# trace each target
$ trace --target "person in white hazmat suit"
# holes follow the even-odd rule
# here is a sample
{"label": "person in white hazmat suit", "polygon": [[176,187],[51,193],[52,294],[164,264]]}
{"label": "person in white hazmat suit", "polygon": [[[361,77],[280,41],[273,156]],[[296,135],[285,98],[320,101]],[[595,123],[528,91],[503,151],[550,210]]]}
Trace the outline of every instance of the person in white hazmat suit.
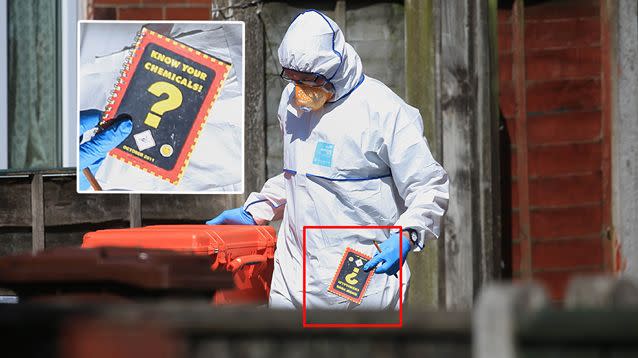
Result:
{"label": "person in white hazmat suit", "polygon": [[[282,173],[268,180],[259,193],[251,193],[243,207],[225,211],[207,224],[262,224],[275,220],[283,220],[279,231],[269,303],[272,308],[301,309],[303,300],[303,226],[402,226],[403,233],[382,229],[309,229],[306,233],[306,300],[308,309],[399,309],[399,289],[406,295],[410,274],[405,259],[409,251],[420,251],[427,240],[437,238],[441,229],[441,221],[448,204],[448,178],[446,172],[433,158],[423,135],[422,119],[417,109],[410,106],[381,82],[365,75],[359,56],[347,42],[336,23],[318,11],[310,10],[297,16],[288,29],[278,50],[283,78],[289,81],[282,94],[278,112],[284,143],[284,168]],[[347,246],[373,258],[363,270],[377,269],[359,305],[329,292],[328,288]],[[394,275],[403,266],[403,283]],[[381,253],[375,248],[374,241],[380,244]],[[398,252],[402,240],[403,253]]]}

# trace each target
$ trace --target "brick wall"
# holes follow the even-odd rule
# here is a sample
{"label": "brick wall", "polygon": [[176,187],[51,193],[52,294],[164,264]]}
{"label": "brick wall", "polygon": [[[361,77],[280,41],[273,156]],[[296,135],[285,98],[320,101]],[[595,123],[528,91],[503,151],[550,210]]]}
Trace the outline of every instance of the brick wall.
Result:
{"label": "brick wall", "polygon": [[[574,274],[605,271],[607,258],[605,230],[610,209],[605,203],[606,182],[611,174],[605,171],[604,154],[610,138],[604,136],[604,120],[601,109],[601,22],[598,0],[559,0],[526,6],[524,10],[524,88],[516,88],[512,40],[515,24],[511,9],[500,9],[499,14],[500,105],[511,138],[512,170],[512,265],[514,278],[535,278],[543,281],[554,299],[562,299],[567,281]],[[521,175],[526,175],[518,169],[519,150],[527,150],[527,181],[522,192],[519,186]],[[521,91],[526,101],[526,122],[522,122],[516,115],[517,91]],[[527,235],[520,224],[521,218],[529,223],[528,236],[531,243],[529,253],[520,240]],[[528,198],[529,218],[523,218],[519,200],[521,192]],[[526,149],[517,146],[518,125],[525,125],[523,136],[527,139]],[[531,265],[526,264],[525,255],[531,259]]]}
{"label": "brick wall", "polygon": [[99,20],[209,20],[211,17],[211,0],[136,0],[92,0],[88,13],[93,15],[92,19]]}

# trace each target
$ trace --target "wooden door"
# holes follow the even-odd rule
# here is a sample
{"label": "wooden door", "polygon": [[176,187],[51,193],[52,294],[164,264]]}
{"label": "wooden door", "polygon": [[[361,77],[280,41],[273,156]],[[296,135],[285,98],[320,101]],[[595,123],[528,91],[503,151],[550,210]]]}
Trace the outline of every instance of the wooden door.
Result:
{"label": "wooden door", "polygon": [[512,274],[514,279],[536,279],[544,283],[553,299],[561,301],[569,278],[575,275],[611,271],[612,267],[609,232],[610,222],[610,112],[606,103],[605,64],[609,52],[606,46],[606,31],[601,31],[604,20],[598,0],[525,1],[525,6],[518,0],[499,9],[498,37],[499,45],[500,106],[511,141],[512,234]]}

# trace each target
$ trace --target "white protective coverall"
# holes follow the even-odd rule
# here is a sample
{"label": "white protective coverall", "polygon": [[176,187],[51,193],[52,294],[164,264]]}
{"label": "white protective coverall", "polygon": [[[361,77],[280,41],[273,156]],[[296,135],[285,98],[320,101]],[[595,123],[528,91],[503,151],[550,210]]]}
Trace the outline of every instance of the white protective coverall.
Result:
{"label": "white protective coverall", "polygon": [[[292,105],[294,97],[294,84],[289,84],[283,91],[278,110],[284,143],[284,172],[268,180],[260,193],[251,193],[243,207],[255,218],[268,221],[284,219],[279,231],[269,306],[273,308],[301,309],[302,304],[303,226],[400,226],[417,230],[420,240],[414,251],[422,249],[426,240],[438,238],[440,224],[448,203],[448,180],[446,172],[433,158],[423,135],[422,119],[417,109],[408,105],[381,82],[364,75],[361,60],[353,48],[346,42],[337,24],[319,12],[311,10],[300,15],[292,22],[278,50],[280,62],[284,68],[324,75],[334,86],[336,92],[333,98],[318,111],[308,112],[297,111]],[[399,285],[398,278],[384,274],[374,274],[361,304],[357,305],[327,291],[346,248],[350,247],[372,257],[376,251],[373,241],[382,242],[390,236],[390,230],[374,229],[313,229],[306,232],[306,290],[307,308],[340,309],[398,309],[400,286],[405,297],[410,275],[406,262],[403,268],[403,285]]]}

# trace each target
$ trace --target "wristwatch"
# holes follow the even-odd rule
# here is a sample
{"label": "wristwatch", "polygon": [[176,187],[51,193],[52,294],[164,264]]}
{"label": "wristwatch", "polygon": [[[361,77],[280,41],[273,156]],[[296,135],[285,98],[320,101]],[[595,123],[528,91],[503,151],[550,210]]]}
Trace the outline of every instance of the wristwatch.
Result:
{"label": "wristwatch", "polygon": [[418,234],[416,230],[409,228],[405,228],[407,229],[403,229],[403,233],[404,232],[408,233],[408,237],[411,243],[412,243],[412,247],[417,247],[418,241]]}

